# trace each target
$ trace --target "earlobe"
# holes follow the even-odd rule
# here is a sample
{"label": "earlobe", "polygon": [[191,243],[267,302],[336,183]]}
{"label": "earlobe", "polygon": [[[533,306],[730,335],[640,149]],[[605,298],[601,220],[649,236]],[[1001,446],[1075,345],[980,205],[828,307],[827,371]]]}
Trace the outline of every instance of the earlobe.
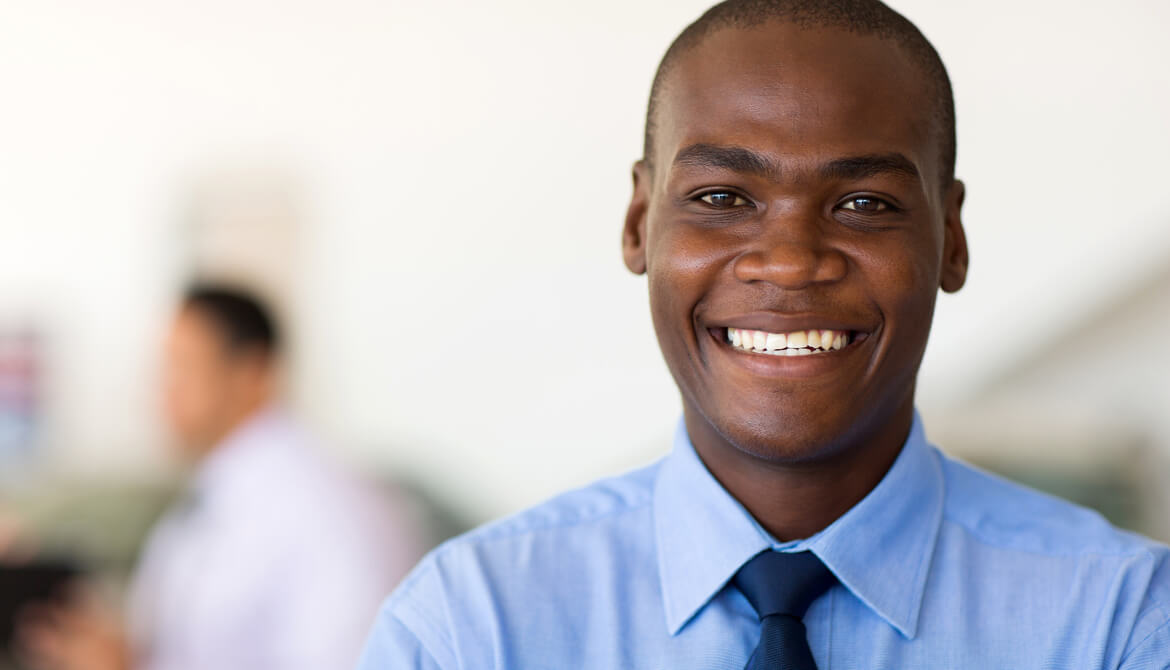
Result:
{"label": "earlobe", "polygon": [[965,282],[969,264],[969,253],[965,233],[961,219],[961,210],[965,197],[965,185],[959,180],[954,180],[947,197],[944,224],[944,237],[940,287],[946,293],[954,293],[961,289]]}
{"label": "earlobe", "polygon": [[626,216],[622,237],[623,259],[628,269],[635,274],[644,274],[647,268],[646,255],[646,222],[649,204],[649,175],[644,160],[639,160],[633,167],[633,192]]}

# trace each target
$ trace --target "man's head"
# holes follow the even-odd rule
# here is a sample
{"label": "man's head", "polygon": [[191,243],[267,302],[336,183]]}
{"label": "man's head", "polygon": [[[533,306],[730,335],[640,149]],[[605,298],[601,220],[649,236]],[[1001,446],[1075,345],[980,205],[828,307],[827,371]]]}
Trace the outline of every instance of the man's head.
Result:
{"label": "man's head", "polygon": [[953,180],[956,151],[955,117],[952,88],[947,72],[936,50],[914,24],[878,0],[735,0],[717,4],[685,29],[670,46],[661,61],[652,85],[645,125],[643,159],[650,167],[655,164],[655,134],[659,105],[675,65],[682,55],[696,48],[710,35],[721,30],[763,28],[767,23],[781,22],[808,28],[833,28],[859,35],[877,36],[895,42],[920,70],[921,83],[928,88],[929,114],[939,153],[940,183],[945,184]]}
{"label": "man's head", "polygon": [[264,305],[248,294],[231,288],[199,284],[187,292],[170,330],[166,352],[166,411],[169,424],[187,452],[196,458],[204,454],[248,418],[272,400],[275,387],[275,361],[279,342],[276,328]]}
{"label": "man's head", "polygon": [[912,413],[914,382],[926,343],[937,290],[957,291],[966,279],[967,251],[959,215],[964,186],[953,179],[954,137],[950,84],[933,48],[909,22],[876,0],[733,0],[717,5],[679,36],[660,65],[648,113],[646,155],[635,165],[635,189],[623,235],[624,258],[631,271],[648,274],[652,316],[664,356],[681,390],[692,439],[722,442],[753,456],[780,463],[812,462],[876,440],[903,440]]}

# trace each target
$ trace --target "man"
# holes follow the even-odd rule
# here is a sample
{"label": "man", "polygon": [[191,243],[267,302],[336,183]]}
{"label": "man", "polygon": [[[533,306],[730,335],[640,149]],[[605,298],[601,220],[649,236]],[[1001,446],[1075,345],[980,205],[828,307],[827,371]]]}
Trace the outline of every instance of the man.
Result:
{"label": "man", "polygon": [[128,637],[120,624],[81,607],[57,613],[31,628],[26,636],[36,667],[52,670],[332,670],[353,665],[377,603],[424,551],[406,501],[392,501],[347,475],[316,451],[312,440],[277,404],[279,335],[266,309],[255,298],[231,288],[207,285],[190,290],[172,327],[167,346],[166,414],[187,455],[199,468],[187,492],[151,534],[130,592]]}
{"label": "man", "polygon": [[1166,548],[1114,529],[1093,513],[1013,485],[950,460],[928,444],[912,403],[937,291],[957,292],[964,282],[969,258],[960,216],[965,186],[954,178],[954,114],[949,80],[934,49],[910,22],[875,0],[730,0],[714,7],[679,36],[662,61],[650,96],[644,157],[634,166],[634,191],[622,237],[625,263],[648,278],[651,311],[660,347],[682,395],[683,415],[672,453],[654,466],[587,487],[453,541],[428,556],[386,603],[371,636],[360,668],[585,668],[806,669],[1170,668],[1170,570]]}

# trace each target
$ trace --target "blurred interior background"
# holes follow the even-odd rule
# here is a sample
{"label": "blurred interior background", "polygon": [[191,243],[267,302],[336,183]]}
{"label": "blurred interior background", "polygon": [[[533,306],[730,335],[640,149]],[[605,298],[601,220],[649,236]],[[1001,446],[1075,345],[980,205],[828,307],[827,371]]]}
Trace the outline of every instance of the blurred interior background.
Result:
{"label": "blurred interior background", "polygon": [[[118,570],[126,563],[176,476],[158,411],[160,340],[184,283],[195,274],[230,278],[254,287],[277,305],[293,340],[288,399],[341,457],[381,477],[407,482],[436,503],[451,530],[518,510],[568,487],[648,462],[666,452],[679,409],[676,391],[658,352],[647,311],[644,280],[626,274],[617,247],[651,76],[670,39],[709,4],[706,0],[429,2],[214,0],[199,2],[16,0],[0,4],[0,502],[46,528],[47,535]],[[1170,326],[1170,214],[1165,195],[1170,150],[1169,5],[1161,0],[1118,0],[1104,7],[1051,0],[990,0],[978,3],[893,0],[937,46],[955,84],[959,139],[958,174],[968,186],[965,218],[973,261],[967,288],[941,299],[918,393],[929,437],[949,452],[1100,509],[1120,524],[1166,539],[1170,535],[1170,353],[1160,340]]]}

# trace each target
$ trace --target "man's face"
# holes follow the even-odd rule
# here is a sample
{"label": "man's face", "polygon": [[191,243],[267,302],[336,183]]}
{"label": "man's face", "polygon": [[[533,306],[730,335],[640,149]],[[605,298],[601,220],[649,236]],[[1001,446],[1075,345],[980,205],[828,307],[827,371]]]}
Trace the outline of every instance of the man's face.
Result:
{"label": "man's face", "polygon": [[244,383],[243,372],[228,350],[221,335],[208,318],[196,310],[186,307],[175,317],[166,344],[165,375],[165,410],[168,423],[186,453],[196,458],[221,439],[234,420]]}
{"label": "man's face", "polygon": [[810,30],[777,23],[756,30],[720,30],[677,60],[659,100],[653,169],[639,163],[624,239],[626,262],[635,271],[648,273],[651,310],[661,349],[682,393],[692,440],[715,439],[767,460],[791,463],[813,461],[869,441],[893,420],[912,413],[914,381],[925,348],[937,289],[958,290],[966,273],[966,249],[959,218],[962,184],[940,184],[939,146],[930,123],[934,106],[921,72],[893,42],[832,30]]}

